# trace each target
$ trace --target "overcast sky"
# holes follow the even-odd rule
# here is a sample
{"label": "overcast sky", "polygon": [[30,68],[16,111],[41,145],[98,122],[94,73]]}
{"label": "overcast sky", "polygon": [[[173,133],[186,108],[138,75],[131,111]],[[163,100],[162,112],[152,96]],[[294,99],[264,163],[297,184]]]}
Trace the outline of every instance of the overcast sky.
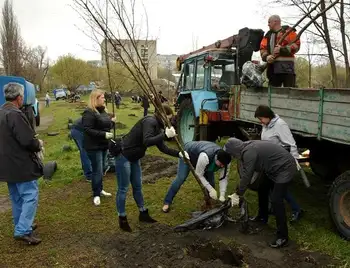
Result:
{"label": "overcast sky", "polygon": [[[278,12],[282,17],[285,10],[272,10],[267,7],[269,0],[143,0],[148,15],[150,36],[157,38],[157,54],[183,54],[192,50],[195,38],[199,47],[209,44],[237,33],[239,29],[245,27],[260,28],[267,32],[267,20],[269,15]],[[26,43],[32,46],[40,45],[47,48],[50,59],[54,60],[61,55],[69,53],[86,60],[100,60],[100,54],[89,50],[96,49],[96,44],[81,31],[85,26],[84,22],[80,19],[76,11],[71,6],[74,0],[13,0],[14,10],[21,28],[21,33]],[[0,0],[1,6],[5,0]]]}

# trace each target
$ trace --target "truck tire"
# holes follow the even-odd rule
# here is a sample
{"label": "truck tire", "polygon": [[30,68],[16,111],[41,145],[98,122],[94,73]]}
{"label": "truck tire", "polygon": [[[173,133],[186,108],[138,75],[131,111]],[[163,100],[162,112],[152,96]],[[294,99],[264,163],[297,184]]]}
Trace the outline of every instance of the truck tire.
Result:
{"label": "truck tire", "polygon": [[35,118],[36,125],[37,127],[40,126],[40,114],[39,105],[39,101],[37,104],[37,116]]}
{"label": "truck tire", "polygon": [[334,224],[337,230],[342,237],[347,240],[350,240],[350,170],[343,173],[335,179],[329,191],[329,210]]}
{"label": "truck tire", "polygon": [[191,99],[186,99],[181,102],[181,103],[179,107],[179,110],[177,114],[177,131],[179,135],[180,141],[184,144],[190,141],[195,141],[199,139],[199,125],[198,118],[196,118],[193,105]]}

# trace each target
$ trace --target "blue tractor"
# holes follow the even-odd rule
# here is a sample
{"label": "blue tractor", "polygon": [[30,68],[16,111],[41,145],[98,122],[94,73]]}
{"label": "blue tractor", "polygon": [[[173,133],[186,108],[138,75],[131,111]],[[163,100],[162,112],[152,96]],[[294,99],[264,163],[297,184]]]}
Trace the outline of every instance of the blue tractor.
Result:
{"label": "blue tractor", "polygon": [[243,28],[235,35],[185,55],[180,56],[177,60],[177,68],[181,73],[177,88],[178,97],[176,105],[177,115],[177,131],[182,142],[184,143],[194,140],[215,140],[219,137],[231,135],[236,125],[232,123],[232,118],[229,107],[233,107],[230,102],[235,86],[240,84],[240,80],[241,70],[244,63],[251,60],[254,51],[259,51],[260,43],[263,37],[264,33],[261,29],[256,30]]}
{"label": "blue tractor", "polygon": [[3,89],[5,85],[11,82],[15,82],[20,84],[23,85],[24,89],[24,104],[22,109],[25,113],[31,122],[30,123],[32,124],[33,128],[40,125],[40,116],[39,103],[36,97],[36,89],[34,85],[26,80],[22,77],[10,76],[0,76],[0,105],[4,104],[5,102],[4,94],[3,93]]}

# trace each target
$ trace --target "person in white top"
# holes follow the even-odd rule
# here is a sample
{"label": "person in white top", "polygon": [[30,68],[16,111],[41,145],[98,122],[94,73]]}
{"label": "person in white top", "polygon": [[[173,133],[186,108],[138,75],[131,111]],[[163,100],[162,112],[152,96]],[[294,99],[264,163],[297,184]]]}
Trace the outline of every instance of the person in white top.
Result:
{"label": "person in white top", "polygon": [[45,107],[49,107],[50,103],[50,98],[48,90],[45,96]]}

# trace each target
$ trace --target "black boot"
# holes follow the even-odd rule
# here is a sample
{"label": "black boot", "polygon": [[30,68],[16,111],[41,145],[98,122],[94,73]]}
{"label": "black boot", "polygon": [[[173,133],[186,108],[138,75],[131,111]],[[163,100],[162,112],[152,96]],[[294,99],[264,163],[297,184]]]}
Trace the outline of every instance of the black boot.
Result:
{"label": "black boot", "polygon": [[119,225],[122,230],[128,232],[132,232],[132,230],[128,223],[127,217],[125,216],[119,216]]}
{"label": "black boot", "polygon": [[146,211],[140,211],[139,217],[139,221],[141,222],[152,223],[158,222],[157,221],[149,216],[148,209],[144,210]]}

